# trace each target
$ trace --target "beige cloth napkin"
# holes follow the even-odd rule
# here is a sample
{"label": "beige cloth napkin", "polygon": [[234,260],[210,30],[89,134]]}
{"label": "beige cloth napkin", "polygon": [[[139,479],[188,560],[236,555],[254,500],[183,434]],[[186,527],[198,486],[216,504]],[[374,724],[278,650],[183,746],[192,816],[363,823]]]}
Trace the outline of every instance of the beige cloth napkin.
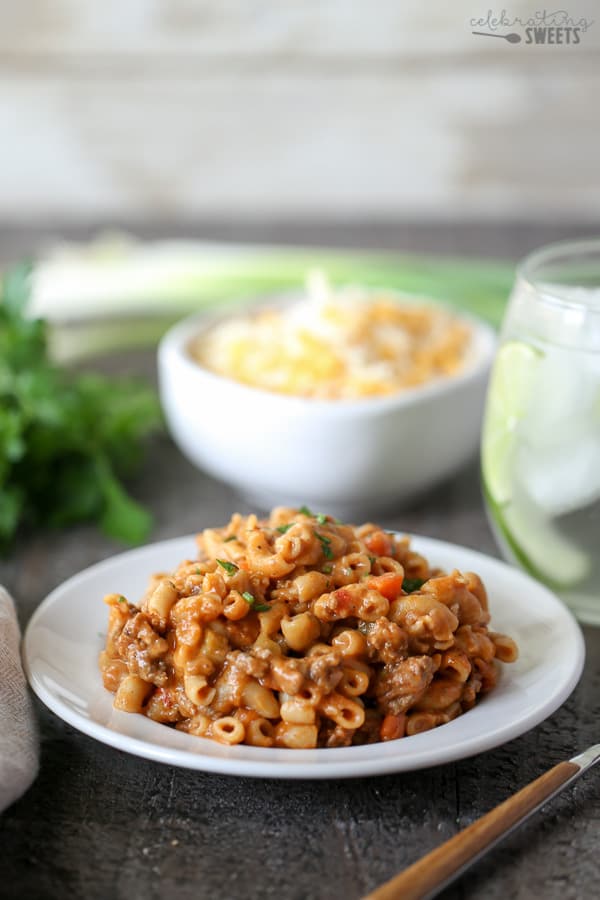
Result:
{"label": "beige cloth napkin", "polygon": [[20,634],[13,601],[7,591],[0,585],[0,812],[12,803],[27,790],[38,772],[38,740],[31,702],[21,664],[19,648]]}

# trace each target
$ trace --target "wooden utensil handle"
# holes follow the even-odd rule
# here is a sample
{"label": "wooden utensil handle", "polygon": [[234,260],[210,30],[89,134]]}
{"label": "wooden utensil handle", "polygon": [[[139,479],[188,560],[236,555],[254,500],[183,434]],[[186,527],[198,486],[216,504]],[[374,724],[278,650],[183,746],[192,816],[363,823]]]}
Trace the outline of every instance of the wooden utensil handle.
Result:
{"label": "wooden utensil handle", "polygon": [[493,844],[553,795],[570,779],[581,772],[580,767],[574,763],[566,761],[557,765],[414,864],[368,895],[364,900],[425,900],[436,893]]}

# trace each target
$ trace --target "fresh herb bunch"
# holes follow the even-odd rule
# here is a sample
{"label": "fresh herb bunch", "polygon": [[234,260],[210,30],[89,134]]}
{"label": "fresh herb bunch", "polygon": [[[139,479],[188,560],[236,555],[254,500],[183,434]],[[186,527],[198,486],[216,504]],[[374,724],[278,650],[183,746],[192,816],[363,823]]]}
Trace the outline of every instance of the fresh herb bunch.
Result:
{"label": "fresh herb bunch", "polygon": [[58,367],[49,358],[45,320],[27,318],[26,307],[29,299],[31,266],[23,264],[9,271],[3,279],[0,301],[0,549],[6,549],[21,523],[57,527],[84,520],[96,520],[105,533],[129,543],[138,543],[146,537],[151,526],[151,515],[130,497],[123,488],[120,478],[132,472],[140,461],[143,437],[160,426],[161,418],[157,397],[149,387],[130,380],[110,378],[94,374],[74,374]]}

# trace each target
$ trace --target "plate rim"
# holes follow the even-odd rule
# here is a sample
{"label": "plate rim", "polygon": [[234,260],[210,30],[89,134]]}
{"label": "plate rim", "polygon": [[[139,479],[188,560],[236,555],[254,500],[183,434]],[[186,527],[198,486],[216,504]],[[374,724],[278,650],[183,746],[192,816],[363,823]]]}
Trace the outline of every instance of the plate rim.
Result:
{"label": "plate rim", "polygon": [[[31,689],[51,712],[82,733],[111,747],[138,757],[195,771],[243,777],[313,780],[367,777],[420,770],[466,759],[503,745],[524,734],[544,721],[564,703],[579,682],[584,667],[586,650],[583,634],[572,613],[550,589],[521,570],[473,548],[410,532],[409,536],[417,548],[430,556],[438,548],[445,552],[464,551],[500,571],[534,585],[536,589],[544,592],[568,625],[576,652],[568,675],[543,703],[537,705],[534,711],[516,718],[488,733],[469,738],[466,745],[459,743],[441,750],[434,746],[422,750],[417,761],[413,759],[403,766],[403,757],[392,754],[382,757],[375,754],[372,760],[353,760],[351,754],[359,747],[335,748],[337,752],[349,754],[347,761],[318,759],[313,762],[293,761],[295,750],[280,748],[277,753],[290,756],[290,762],[206,755],[200,752],[174,748],[120,732],[89,718],[80,715],[45,685],[30,664],[30,645],[39,620],[64,591],[76,587],[78,583],[109,568],[117,561],[142,556],[153,550],[157,551],[188,542],[192,545],[196,534],[188,534],[169,538],[115,554],[90,565],[75,573],[55,587],[40,603],[29,620],[22,641],[23,666]],[[332,752],[326,748],[317,748],[312,753]],[[261,748],[251,748],[244,746],[245,750],[261,752]],[[389,529],[400,536],[406,532]]]}

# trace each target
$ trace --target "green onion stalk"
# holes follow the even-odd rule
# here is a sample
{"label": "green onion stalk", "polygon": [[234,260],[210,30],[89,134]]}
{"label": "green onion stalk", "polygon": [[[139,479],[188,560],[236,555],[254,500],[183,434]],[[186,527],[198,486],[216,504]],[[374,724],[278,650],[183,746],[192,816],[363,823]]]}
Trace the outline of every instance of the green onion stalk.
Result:
{"label": "green onion stalk", "polygon": [[111,350],[153,346],[172,323],[187,313],[235,305],[261,295],[302,290],[308,271],[319,269],[333,286],[354,285],[388,289],[441,302],[460,311],[480,317],[498,327],[513,278],[513,266],[500,262],[362,251],[241,245],[183,241],[143,243],[120,237],[103,237],[85,245],[62,245],[38,260],[34,270],[31,315],[44,317],[51,323],[51,347],[54,357],[65,362]]}

